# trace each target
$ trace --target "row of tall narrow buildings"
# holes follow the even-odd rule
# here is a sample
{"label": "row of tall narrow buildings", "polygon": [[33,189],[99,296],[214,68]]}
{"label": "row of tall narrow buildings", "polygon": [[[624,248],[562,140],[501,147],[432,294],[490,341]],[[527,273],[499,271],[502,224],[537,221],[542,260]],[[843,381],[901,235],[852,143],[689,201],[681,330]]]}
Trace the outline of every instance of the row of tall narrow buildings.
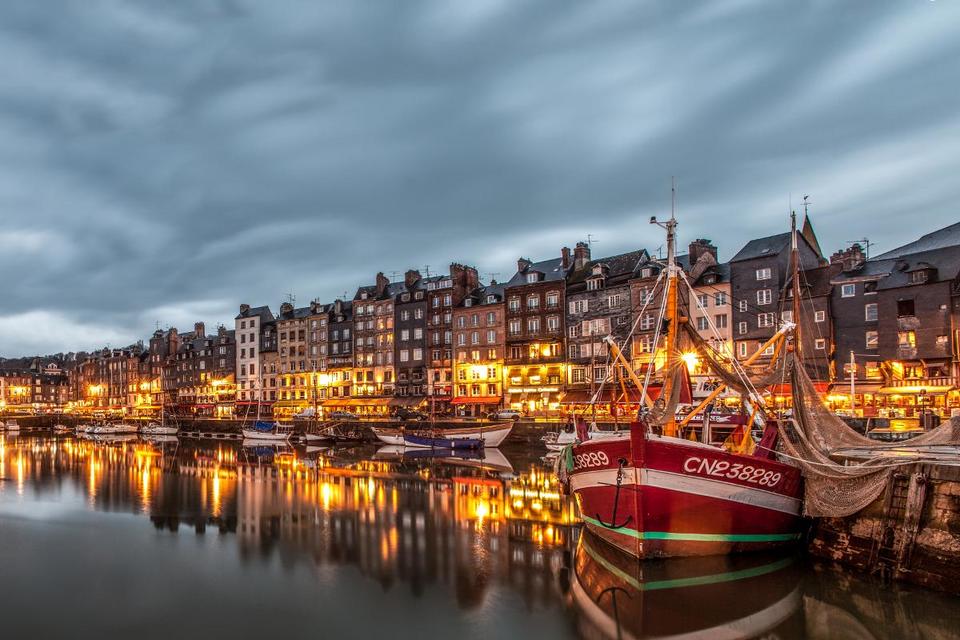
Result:
{"label": "row of tall narrow buildings", "polygon": [[[504,282],[482,282],[475,267],[453,262],[446,273],[425,275],[412,268],[395,282],[379,273],[350,298],[298,306],[240,306],[232,328],[220,326],[212,335],[198,322],[192,332],[157,330],[146,345],[95,352],[61,364],[65,387],[55,401],[76,411],[150,413],[164,405],[185,413],[224,417],[268,407],[277,416],[323,414],[340,410],[367,415],[388,415],[406,407],[439,414],[482,415],[501,407],[534,416],[557,416],[583,410],[594,397],[607,412],[613,399],[631,399],[635,388],[614,374],[603,338],[611,334],[624,348],[634,370],[642,374],[662,366],[665,356],[654,347],[660,301],[656,285],[665,264],[645,248],[610,256],[596,256],[584,241],[545,260],[518,259],[514,275]],[[808,219],[800,235],[803,355],[807,367],[836,409],[870,415],[908,415],[921,410],[947,412],[960,404],[957,391],[960,302],[960,224],[952,225],[869,260],[858,243],[826,258]],[[688,321],[704,339],[741,361],[751,357],[792,315],[789,232],[748,241],[728,262],[719,261],[717,248],[708,239],[695,239],[678,261],[691,288]],[[693,357],[688,361],[695,387],[708,390],[713,381]],[[0,389],[5,405],[25,401],[10,394],[13,378],[5,374]]]}

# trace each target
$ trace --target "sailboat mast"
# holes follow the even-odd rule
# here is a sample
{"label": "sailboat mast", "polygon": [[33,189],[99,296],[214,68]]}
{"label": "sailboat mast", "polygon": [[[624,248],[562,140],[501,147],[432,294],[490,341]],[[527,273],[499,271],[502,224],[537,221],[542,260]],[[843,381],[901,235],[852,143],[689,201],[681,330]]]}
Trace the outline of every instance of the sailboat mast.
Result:
{"label": "sailboat mast", "polygon": [[800,295],[799,270],[799,253],[798,238],[796,220],[796,211],[791,212],[791,252],[792,274],[792,320],[795,326],[794,331],[794,349],[797,356],[800,356],[801,350],[800,310],[801,312]]}
{"label": "sailboat mast", "polygon": [[[672,185],[671,196],[671,219],[664,225],[667,231],[667,270],[666,291],[667,301],[665,313],[665,317],[668,321],[665,338],[665,375],[661,396],[669,409],[669,400],[672,396],[674,389],[674,383],[673,368],[676,363],[675,353],[677,348],[677,339],[679,331],[679,315],[676,256],[675,245],[676,227],[677,223],[675,217],[675,185]],[[675,436],[677,431],[675,413],[671,410],[668,415],[664,416],[663,433],[668,436]]]}

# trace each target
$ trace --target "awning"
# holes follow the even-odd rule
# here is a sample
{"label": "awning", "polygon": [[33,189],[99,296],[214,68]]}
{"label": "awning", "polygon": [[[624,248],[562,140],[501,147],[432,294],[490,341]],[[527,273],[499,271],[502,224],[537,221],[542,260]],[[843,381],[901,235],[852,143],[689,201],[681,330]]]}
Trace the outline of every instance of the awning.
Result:
{"label": "awning", "polygon": [[[854,393],[858,395],[866,393],[871,394],[878,393],[884,384],[877,382],[866,382],[864,383],[856,382],[854,386]],[[830,394],[839,395],[849,395],[850,391],[850,387],[849,383],[836,382],[831,387]]]}
{"label": "awning", "polygon": [[388,404],[392,407],[414,407],[419,405],[426,401],[426,398],[422,396],[397,396],[390,399]]}
{"label": "awning", "polygon": [[273,403],[273,406],[279,408],[295,408],[307,405],[311,403],[305,399],[296,400],[295,398],[290,400],[280,400]]}
{"label": "awning", "polygon": [[885,395],[942,395],[947,393],[954,389],[954,386],[942,385],[937,386],[931,385],[927,386],[920,384],[907,386],[897,386],[881,387],[877,392]]}
{"label": "awning", "polygon": [[337,398],[327,399],[321,403],[321,406],[325,408],[336,407],[341,407],[350,406],[350,402],[351,398],[347,397],[339,397]]}
{"label": "awning", "polygon": [[[792,394],[791,384],[783,384],[775,384],[768,387],[765,391],[774,395],[787,396]],[[830,382],[813,382],[814,388],[818,394],[823,394],[827,392],[830,386]]]}
{"label": "awning", "polygon": [[[623,397],[622,389],[604,388],[595,402],[605,404],[615,403],[639,404],[641,400],[640,392],[634,388],[628,388],[626,398]],[[577,389],[567,391],[562,401],[563,404],[591,404],[593,393],[588,389]]]}
{"label": "awning", "polygon": [[453,399],[451,403],[455,405],[478,404],[494,404],[492,405],[500,404],[501,400],[502,400],[500,396],[461,396]]}
{"label": "awning", "polygon": [[364,398],[353,398],[350,406],[388,406],[392,398],[386,397],[366,397]]}

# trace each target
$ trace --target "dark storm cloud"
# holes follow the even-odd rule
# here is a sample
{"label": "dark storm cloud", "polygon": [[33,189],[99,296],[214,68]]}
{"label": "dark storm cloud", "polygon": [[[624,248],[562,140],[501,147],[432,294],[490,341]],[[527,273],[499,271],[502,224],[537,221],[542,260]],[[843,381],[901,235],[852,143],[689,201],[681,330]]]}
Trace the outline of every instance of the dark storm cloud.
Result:
{"label": "dark storm cloud", "polygon": [[546,258],[592,233],[602,254],[662,244],[647,217],[668,211],[670,175],[677,175],[683,238],[710,236],[728,258],[746,239],[784,230],[789,195],[813,194],[813,216],[826,251],[866,234],[882,248],[955,220],[960,156],[958,4],[949,2],[845,3],[584,3],[480,1],[461,3],[179,2],[7,2],[0,6],[0,267],[4,275],[0,352],[7,355],[127,343],[164,324],[229,321],[240,302],[278,304],[286,292],[326,301],[371,281],[374,274],[463,261],[508,278],[518,255]]}

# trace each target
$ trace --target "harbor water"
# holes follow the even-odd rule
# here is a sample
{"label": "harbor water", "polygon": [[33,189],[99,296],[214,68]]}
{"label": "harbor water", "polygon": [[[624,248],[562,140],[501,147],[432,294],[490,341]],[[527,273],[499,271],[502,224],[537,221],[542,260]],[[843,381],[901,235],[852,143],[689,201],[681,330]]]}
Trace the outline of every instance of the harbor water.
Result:
{"label": "harbor water", "polygon": [[960,600],[921,589],[892,585],[813,563],[799,553],[635,563],[580,530],[575,502],[562,495],[543,451],[512,444],[482,455],[434,456],[429,453],[369,446],[350,448],[244,446],[234,441],[123,436],[97,441],[66,436],[0,434],[0,626],[5,637],[66,638],[104,637],[157,638],[579,638],[955,638],[960,624]]}

